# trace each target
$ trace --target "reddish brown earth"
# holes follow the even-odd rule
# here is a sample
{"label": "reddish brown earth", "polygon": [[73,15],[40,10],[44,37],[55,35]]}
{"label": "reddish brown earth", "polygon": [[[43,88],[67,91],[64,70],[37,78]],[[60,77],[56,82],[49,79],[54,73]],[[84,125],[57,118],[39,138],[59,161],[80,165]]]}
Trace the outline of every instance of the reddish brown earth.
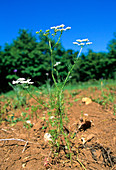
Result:
{"label": "reddish brown earth", "polygon": [[[15,124],[10,122],[5,121],[5,115],[6,117],[13,114],[15,115],[14,119],[20,117],[22,112],[27,112],[31,116],[31,105],[37,105],[37,102],[32,99],[29,100],[28,106],[20,108],[13,109],[8,106],[7,110],[2,117],[4,121],[1,121],[0,130],[0,139],[13,139],[10,141],[0,141],[0,170],[13,170],[15,169],[20,170],[26,169],[25,170],[61,169],[65,170],[72,169],[84,169],[84,167],[89,170],[116,170],[116,117],[113,113],[113,103],[110,103],[104,106],[104,107],[96,102],[94,100],[101,96],[101,92],[96,87],[93,91],[91,88],[87,90],[75,90],[70,93],[65,90],[65,102],[66,100],[65,108],[70,122],[66,124],[65,127],[69,132],[69,137],[71,145],[72,158],[72,162],[67,158],[65,153],[63,149],[60,150],[59,155],[60,156],[54,157],[52,153],[51,154],[50,144],[45,143],[44,138],[44,134],[49,130],[41,128],[47,124],[43,119],[44,115],[47,119],[47,108],[43,107],[37,110],[36,113],[39,117],[36,119],[35,117],[29,119],[33,125],[33,127],[28,129],[24,127],[23,121],[20,121]],[[83,120],[85,124],[86,130],[79,130],[79,122],[83,114]],[[82,97],[87,97],[92,98],[92,103],[88,104],[82,102]],[[42,96],[42,100],[46,103],[48,99],[46,97],[46,96]],[[1,101],[1,110],[3,106],[4,106],[5,102]],[[85,121],[90,123],[90,127],[86,125]],[[75,137],[70,138],[70,136],[74,134],[75,131]],[[12,140],[14,139],[21,139],[24,141]],[[87,142],[84,145],[82,139],[83,139]],[[81,166],[81,162],[85,166],[83,167]],[[30,110],[25,110],[26,107]],[[116,103],[116,100],[113,102]],[[115,93],[115,91],[112,92]]]}

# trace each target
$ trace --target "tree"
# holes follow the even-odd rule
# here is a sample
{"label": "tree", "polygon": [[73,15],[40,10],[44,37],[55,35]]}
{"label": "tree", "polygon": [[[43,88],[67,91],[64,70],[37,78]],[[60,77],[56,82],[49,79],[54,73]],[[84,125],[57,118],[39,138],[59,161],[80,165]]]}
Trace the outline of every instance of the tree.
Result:
{"label": "tree", "polygon": [[75,73],[73,73],[78,75],[76,79],[76,75],[75,77],[76,81],[87,81],[91,79],[97,79],[97,80],[103,77],[104,78],[106,78],[107,71],[106,67],[107,69],[107,61],[108,61],[107,57],[107,53],[101,53],[103,52],[96,53],[91,50],[89,50],[87,55],[82,54],[78,61],[77,66],[76,68],[75,66]]}
{"label": "tree", "polygon": [[[39,43],[37,42],[35,37],[30,33],[28,33],[28,30],[19,30],[19,36],[14,40],[12,44],[6,44],[4,50],[3,55],[1,58],[2,61],[1,62],[2,67],[1,72],[1,79],[8,84],[9,80],[10,82],[14,79],[16,79],[20,77],[31,78],[35,83],[36,86],[38,84],[41,85],[45,83],[47,78],[46,73],[49,73],[49,78],[51,78],[51,63],[49,46],[48,44],[49,40],[48,38],[42,35],[40,37],[40,41]],[[58,61],[64,52],[62,51],[64,50],[60,43],[58,44],[53,53],[54,57],[54,63]],[[14,73],[14,70],[17,69],[17,73]],[[54,43],[56,42],[52,41],[52,45],[54,45]]]}
{"label": "tree", "polygon": [[114,34],[114,38],[108,43],[108,47],[107,48],[109,52],[108,53],[108,66],[109,74],[109,78],[115,78],[116,80],[116,31]]}

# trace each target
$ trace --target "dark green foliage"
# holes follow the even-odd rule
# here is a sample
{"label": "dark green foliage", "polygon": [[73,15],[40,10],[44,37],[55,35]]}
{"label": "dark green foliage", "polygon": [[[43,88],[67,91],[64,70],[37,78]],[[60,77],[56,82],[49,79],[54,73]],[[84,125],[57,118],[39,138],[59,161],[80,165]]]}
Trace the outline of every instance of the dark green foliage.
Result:
{"label": "dark green foliage", "polygon": [[81,81],[86,81],[90,79],[97,79],[97,80],[101,78],[108,78],[106,74],[107,69],[106,71],[105,67],[107,67],[107,54],[105,53],[95,53],[90,50],[87,55],[87,56],[82,55],[79,60],[77,64],[77,68],[75,68],[75,72],[74,75],[77,71],[78,75],[78,80]]}
{"label": "dark green foliage", "polygon": [[[52,84],[51,69],[51,60],[49,47],[48,43],[49,41],[48,37],[43,36],[43,32],[39,37],[39,42],[37,42],[37,40],[35,36],[34,36],[26,30],[19,30],[19,36],[14,40],[12,44],[5,44],[4,50],[0,49],[0,92],[4,92],[9,90],[10,88],[8,84],[8,82],[12,82],[13,78],[15,80],[20,77],[29,78],[31,78],[34,82],[36,86],[40,85],[45,84],[47,79],[50,79],[50,83]],[[71,82],[86,81],[90,79],[97,79],[104,78],[106,79],[111,78],[115,79],[116,77],[116,32],[113,39],[109,42],[108,47],[108,53],[96,53],[91,50],[89,50],[87,55],[82,54],[77,63],[72,73],[72,75]],[[57,66],[56,67],[58,71],[58,75],[62,81],[64,80],[68,72],[75,61],[77,56],[78,52],[74,52],[73,50],[65,50],[60,43],[54,48],[53,55],[54,64],[57,62],[62,62]],[[55,41],[52,40],[51,45],[54,46],[55,42]],[[16,68],[18,72],[14,73],[14,71]],[[50,73],[47,77],[46,73]],[[55,73],[55,78],[57,75],[57,73]]]}
{"label": "dark green foliage", "polygon": [[109,52],[108,55],[108,67],[109,77],[115,79],[116,79],[116,31],[114,34],[114,38],[109,42],[108,47]]}

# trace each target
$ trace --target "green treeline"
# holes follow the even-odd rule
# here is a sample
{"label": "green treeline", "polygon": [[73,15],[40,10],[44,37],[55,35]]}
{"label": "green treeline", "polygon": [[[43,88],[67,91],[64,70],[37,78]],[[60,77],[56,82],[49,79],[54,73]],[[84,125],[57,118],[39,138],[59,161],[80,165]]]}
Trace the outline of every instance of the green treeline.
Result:
{"label": "green treeline", "polygon": [[[34,81],[36,86],[39,86],[45,83],[48,78],[51,82],[52,85],[51,70],[51,64],[49,47],[48,43],[49,41],[48,37],[46,37],[41,34],[39,37],[39,42],[36,40],[38,39],[26,30],[19,30],[19,36],[14,40],[12,44],[5,44],[3,51],[1,47],[0,54],[0,92],[5,92],[11,89],[7,83],[18,78],[22,77],[27,78],[31,78],[33,82]],[[80,81],[86,81],[92,79],[101,79],[99,78],[110,79],[108,78],[115,79],[116,77],[116,35],[114,32],[114,38],[109,42],[108,47],[108,53],[101,53],[103,52],[96,53],[91,50],[89,50],[87,55],[82,54],[80,58],[78,60],[77,64],[74,69],[72,74],[71,81],[72,83]],[[57,75],[61,77],[62,82],[67,74],[67,73],[71,66],[75,61],[78,52],[73,51],[72,49],[66,50],[63,47],[60,43],[55,47],[53,54],[54,56],[54,64],[57,62],[61,62],[57,67],[59,74]],[[54,45],[55,41],[52,41],[52,46]]]}

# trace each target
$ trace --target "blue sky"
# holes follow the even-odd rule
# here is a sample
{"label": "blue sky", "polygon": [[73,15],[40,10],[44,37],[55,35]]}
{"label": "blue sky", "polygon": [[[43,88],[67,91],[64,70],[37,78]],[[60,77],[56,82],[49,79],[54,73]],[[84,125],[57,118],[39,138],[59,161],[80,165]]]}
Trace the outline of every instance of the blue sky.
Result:
{"label": "blue sky", "polygon": [[[33,33],[33,34],[40,29],[44,30],[48,29],[52,26],[64,24],[72,29],[64,33],[62,37],[61,42],[64,48],[67,49],[79,50],[79,48],[72,43],[77,39],[87,38],[94,43],[90,47],[94,52],[107,51],[107,45],[109,41],[113,38],[113,33],[116,32],[116,0],[48,0],[9,0],[1,0],[0,3],[0,46],[3,47],[6,42],[10,44],[18,35],[19,29],[27,29]],[[86,46],[85,52],[88,50]]]}

